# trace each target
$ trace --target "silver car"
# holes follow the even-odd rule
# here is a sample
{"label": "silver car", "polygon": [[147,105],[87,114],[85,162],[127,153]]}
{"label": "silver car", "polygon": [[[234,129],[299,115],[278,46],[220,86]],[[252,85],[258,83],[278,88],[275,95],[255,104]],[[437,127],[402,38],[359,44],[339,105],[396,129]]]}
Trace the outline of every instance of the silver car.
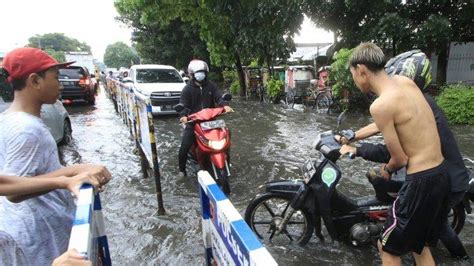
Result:
{"label": "silver car", "polygon": [[[70,119],[68,113],[61,102],[58,99],[55,104],[43,104],[41,111],[41,117],[43,121],[49,129],[53,137],[58,145],[64,145],[69,144],[72,140],[72,129]],[[0,96],[0,113],[7,109],[12,102],[5,102]]]}

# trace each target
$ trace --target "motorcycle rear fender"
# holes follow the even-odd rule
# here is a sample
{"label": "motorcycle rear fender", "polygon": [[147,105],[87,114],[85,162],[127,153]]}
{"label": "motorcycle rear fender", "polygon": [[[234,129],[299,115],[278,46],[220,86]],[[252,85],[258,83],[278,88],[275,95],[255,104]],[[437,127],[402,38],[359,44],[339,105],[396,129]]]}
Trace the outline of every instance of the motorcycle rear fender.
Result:
{"label": "motorcycle rear fender", "polygon": [[305,185],[304,184],[303,180],[283,180],[281,181],[275,181],[269,182],[265,184],[265,188],[266,192],[281,193],[285,194],[296,195],[301,187]]}
{"label": "motorcycle rear fender", "polygon": [[214,153],[209,156],[211,156],[211,160],[215,166],[216,168],[223,169],[225,167],[226,155],[223,151],[222,153]]}

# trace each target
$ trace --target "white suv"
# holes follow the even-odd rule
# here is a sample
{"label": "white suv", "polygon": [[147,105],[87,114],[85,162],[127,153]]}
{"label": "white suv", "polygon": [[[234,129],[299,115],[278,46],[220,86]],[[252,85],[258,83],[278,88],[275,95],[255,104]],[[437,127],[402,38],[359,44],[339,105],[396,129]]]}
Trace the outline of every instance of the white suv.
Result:
{"label": "white suv", "polygon": [[130,69],[128,78],[123,82],[133,82],[133,91],[139,96],[143,98],[150,98],[152,106],[152,113],[156,115],[161,114],[176,114],[173,106],[179,103],[182,90],[186,84],[179,73],[174,67],[165,65],[153,65],[133,65]]}

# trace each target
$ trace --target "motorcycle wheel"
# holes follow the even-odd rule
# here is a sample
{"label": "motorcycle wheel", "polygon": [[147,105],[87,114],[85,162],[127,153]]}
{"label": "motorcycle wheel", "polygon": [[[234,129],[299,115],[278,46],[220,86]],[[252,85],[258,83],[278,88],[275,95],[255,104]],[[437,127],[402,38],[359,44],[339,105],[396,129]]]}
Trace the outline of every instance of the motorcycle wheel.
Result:
{"label": "motorcycle wheel", "polygon": [[225,195],[229,195],[231,191],[230,188],[229,180],[229,176],[225,168],[223,169],[216,169],[216,171],[218,176],[216,182],[223,191]]}
{"label": "motorcycle wheel", "polygon": [[448,221],[456,233],[457,234],[459,234],[461,230],[462,230],[465,223],[466,213],[464,209],[464,205],[463,207],[461,203],[452,208],[449,213],[448,216]]}
{"label": "motorcycle wheel", "polygon": [[257,237],[264,241],[267,241],[279,245],[285,245],[291,243],[296,243],[302,246],[306,244],[310,239],[314,229],[314,225],[309,214],[304,210],[296,210],[290,219],[283,233],[276,235],[276,225],[281,222],[291,202],[291,196],[287,195],[271,193],[267,193],[256,197],[248,206],[245,213],[245,220]]}

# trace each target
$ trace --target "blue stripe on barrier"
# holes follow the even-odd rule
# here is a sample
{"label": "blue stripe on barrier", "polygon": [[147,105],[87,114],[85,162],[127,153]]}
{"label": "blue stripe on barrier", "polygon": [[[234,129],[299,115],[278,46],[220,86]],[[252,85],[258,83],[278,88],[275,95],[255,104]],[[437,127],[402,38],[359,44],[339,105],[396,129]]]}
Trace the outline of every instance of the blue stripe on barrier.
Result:
{"label": "blue stripe on barrier", "polygon": [[87,224],[91,223],[92,211],[92,209],[90,205],[79,205],[81,206],[77,206],[76,215],[73,225],[78,225]]}
{"label": "blue stripe on barrier", "polygon": [[103,209],[101,207],[100,197],[99,194],[97,194],[95,195],[96,199],[95,201],[94,199],[94,210],[99,210]]}
{"label": "blue stripe on barrier", "polygon": [[147,112],[151,113],[152,111],[152,106],[151,105],[147,105],[147,110],[146,108]]}
{"label": "blue stripe on barrier", "polygon": [[245,245],[245,249],[248,250],[249,253],[254,250],[258,249],[262,247],[262,245],[257,239],[244,220],[238,220],[231,223],[235,230],[235,233],[239,235],[238,240],[242,240],[242,244]]}
{"label": "blue stripe on barrier", "polygon": [[211,195],[210,195],[214,200],[215,202],[227,199],[227,198],[223,192],[220,189],[217,184],[213,184],[208,186],[207,185],[208,191],[209,189]]}
{"label": "blue stripe on barrier", "polygon": [[200,192],[201,200],[201,206],[202,216],[204,219],[208,219],[210,218],[209,207],[210,209],[209,203],[209,199],[202,187],[200,187],[201,193]]}

